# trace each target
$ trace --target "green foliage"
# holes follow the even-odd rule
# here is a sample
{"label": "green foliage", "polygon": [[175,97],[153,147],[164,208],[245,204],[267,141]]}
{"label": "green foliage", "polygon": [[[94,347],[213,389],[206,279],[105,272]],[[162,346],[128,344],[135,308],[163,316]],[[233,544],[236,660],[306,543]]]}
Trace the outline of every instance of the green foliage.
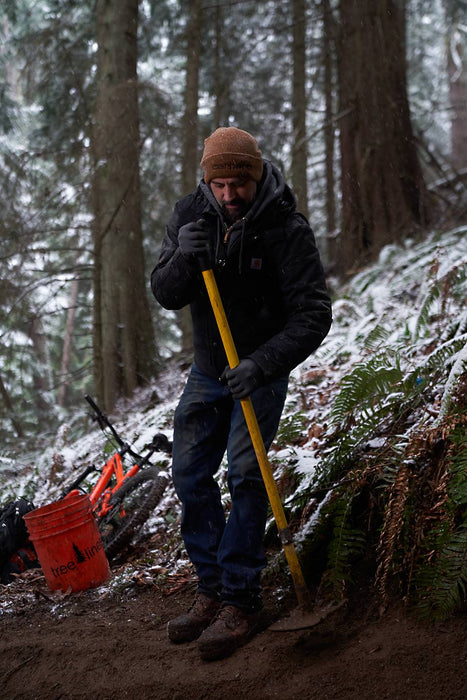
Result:
{"label": "green foliage", "polygon": [[[394,294],[405,294],[411,277],[416,278],[415,266],[426,268],[416,294],[410,291],[417,304],[400,315],[399,326],[374,315],[349,327],[361,349],[359,361],[349,361],[349,370],[341,379],[327,418],[329,427],[322,453],[323,457],[315,477],[300,495],[302,502],[318,502],[332,489],[331,497],[325,501],[312,534],[327,553],[320,588],[334,597],[342,595],[352,581],[356,565],[365,550],[375,565],[375,588],[385,605],[394,591],[399,591],[426,617],[442,619],[464,604],[467,582],[467,508],[466,375],[467,341],[464,316],[457,310],[463,308],[467,282],[454,255],[450,264],[443,260],[443,250],[433,253],[427,247],[426,258],[418,251],[419,262],[409,257],[401,277],[404,291]],[[353,280],[352,291],[371,295],[369,279],[374,281],[377,267]],[[336,341],[335,348],[327,349],[326,362],[334,362],[341,357],[342,345]],[[350,293],[345,301],[345,311],[359,317],[360,313]],[[304,552],[317,556],[310,543],[304,545]]]}
{"label": "green foliage", "polygon": [[[467,575],[467,449],[465,399],[461,389],[461,400],[458,395],[450,414],[441,425],[434,425],[404,442],[399,439],[398,446],[353,460],[352,467],[336,484],[331,498],[321,512],[321,522],[327,521],[325,530],[327,558],[320,589],[333,597],[342,597],[348,585],[352,583],[353,567],[366,549],[372,550],[377,567],[375,584],[384,605],[396,585],[424,618],[443,619],[462,606],[466,599]],[[371,532],[365,519],[376,505],[375,521],[378,525],[378,533]],[[318,537],[323,538],[322,526]]]}
{"label": "green foliage", "polygon": [[444,619],[454,610],[460,607],[466,601],[467,585],[467,440],[465,420],[450,436],[452,455],[447,461],[445,475],[445,495],[436,514],[436,520],[427,533],[418,558],[418,568],[413,584],[413,588],[416,607],[422,616],[431,619]]}
{"label": "green foliage", "polygon": [[402,374],[397,356],[394,357],[394,365],[389,364],[387,355],[381,355],[370,358],[367,363],[357,363],[351,372],[342,379],[340,391],[333,404],[331,415],[332,422],[336,425],[342,427],[356,419],[360,413],[365,421],[374,413],[379,411],[384,404],[387,393],[393,391],[402,378]]}
{"label": "green foliage", "polygon": [[[331,424],[335,431],[330,441],[329,453],[322,462],[320,472],[326,480],[337,478],[355,459],[356,452],[382,430],[386,419],[393,419],[398,415],[402,403],[408,398],[404,391],[403,373],[400,368],[397,353],[381,353],[370,358],[367,363],[357,363],[348,375],[343,377],[340,390],[335,399],[330,413]],[[415,387],[414,392],[419,393]]]}
{"label": "green foliage", "polygon": [[322,592],[335,598],[343,598],[348,583],[352,581],[352,565],[355,559],[361,556],[366,546],[366,540],[364,532],[356,526],[352,516],[353,504],[353,499],[359,497],[356,493],[344,495],[340,493],[333,498],[324,510],[323,515],[332,522],[330,541],[327,551],[327,564],[322,578],[321,587]]}
{"label": "green foliage", "polygon": [[438,620],[446,619],[452,612],[459,608],[467,599],[467,523],[464,523],[457,531],[445,533],[442,526],[433,535],[432,543],[436,553],[436,561],[425,565],[418,573],[415,583],[419,591],[418,595],[417,608],[423,618]]}
{"label": "green foliage", "polygon": [[293,444],[295,444],[302,439],[304,429],[307,422],[307,418],[303,411],[298,411],[294,413],[283,417],[281,420],[275,441],[279,446],[284,447]]}
{"label": "green foliage", "polygon": [[423,329],[427,328],[430,315],[434,302],[440,298],[441,294],[441,286],[435,276],[435,278],[430,285],[421,303],[416,321],[414,336],[414,340],[418,339],[422,333]]}

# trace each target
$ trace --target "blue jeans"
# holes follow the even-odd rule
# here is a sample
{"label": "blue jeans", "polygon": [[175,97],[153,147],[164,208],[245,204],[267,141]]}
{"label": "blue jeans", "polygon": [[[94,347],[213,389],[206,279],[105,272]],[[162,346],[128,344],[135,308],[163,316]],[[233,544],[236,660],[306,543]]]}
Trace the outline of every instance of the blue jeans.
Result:
{"label": "blue jeans", "polygon": [[[182,505],[181,530],[186,549],[198,575],[200,592],[251,612],[261,608],[261,572],[266,563],[263,541],[268,508],[267,494],[240,403],[232,398],[229,388],[193,366],[175,414],[173,452],[173,479],[175,488]],[[251,398],[265,446],[268,451],[277,431],[287,392],[288,377],[283,377],[257,389],[252,393]],[[226,521],[219,485],[214,477],[227,450],[227,480],[231,498],[231,507]]]}

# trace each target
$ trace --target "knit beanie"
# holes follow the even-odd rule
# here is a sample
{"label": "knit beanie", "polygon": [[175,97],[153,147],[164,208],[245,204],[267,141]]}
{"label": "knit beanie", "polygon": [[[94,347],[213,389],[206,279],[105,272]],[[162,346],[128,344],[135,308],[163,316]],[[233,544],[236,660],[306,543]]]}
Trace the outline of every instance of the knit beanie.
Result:
{"label": "knit beanie", "polygon": [[232,127],[220,127],[204,141],[204,151],[200,166],[204,169],[204,179],[207,184],[215,178],[223,178],[246,177],[259,183],[262,176],[263,168],[262,154],[255,139],[248,132]]}

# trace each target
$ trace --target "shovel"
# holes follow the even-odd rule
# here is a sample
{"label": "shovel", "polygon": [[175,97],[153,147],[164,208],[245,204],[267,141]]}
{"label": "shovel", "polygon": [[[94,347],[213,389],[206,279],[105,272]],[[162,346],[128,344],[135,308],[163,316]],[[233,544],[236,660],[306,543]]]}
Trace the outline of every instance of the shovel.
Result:
{"label": "shovel", "polygon": [[[333,605],[319,611],[310,612],[311,607],[310,596],[293,542],[293,538],[284,512],[252,403],[251,397],[240,400],[248,428],[277,527],[279,536],[290,570],[299,607],[288,618],[272,625],[270,629],[282,631],[305,629],[316,625],[338,607]],[[206,262],[201,261],[202,274],[230,368],[235,368],[239,363],[239,359],[225,312],[213,271]]]}

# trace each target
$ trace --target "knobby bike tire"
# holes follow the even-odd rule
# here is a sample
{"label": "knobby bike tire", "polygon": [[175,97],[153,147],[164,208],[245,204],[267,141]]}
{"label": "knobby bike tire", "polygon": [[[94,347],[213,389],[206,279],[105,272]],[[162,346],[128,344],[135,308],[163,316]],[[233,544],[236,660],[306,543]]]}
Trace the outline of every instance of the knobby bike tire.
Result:
{"label": "knobby bike tire", "polygon": [[[112,498],[113,509],[111,513],[98,520],[98,524],[104,548],[108,559],[112,559],[129,545],[132,539],[145,523],[160,500],[167,484],[167,478],[158,474],[158,468],[147,467],[138,472],[117,491]],[[119,508],[123,506],[125,514],[122,518]]]}

